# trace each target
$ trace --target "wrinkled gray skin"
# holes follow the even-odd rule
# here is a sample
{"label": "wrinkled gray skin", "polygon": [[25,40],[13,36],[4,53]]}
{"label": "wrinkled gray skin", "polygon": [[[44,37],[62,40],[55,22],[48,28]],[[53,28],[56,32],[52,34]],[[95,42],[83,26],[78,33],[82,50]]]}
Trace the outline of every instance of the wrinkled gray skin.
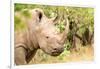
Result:
{"label": "wrinkled gray skin", "polygon": [[27,27],[24,31],[16,32],[15,35],[15,50],[14,48],[15,52],[15,64],[17,65],[21,65],[28,64],[29,62],[34,56],[37,50],[40,49],[44,51],[46,53],[52,56],[57,56],[61,54],[63,52],[64,48],[63,43],[64,45],[65,39],[68,37],[66,36],[68,32],[69,24],[68,20],[66,18],[66,23],[67,23],[65,27],[65,30],[61,33],[57,32],[55,25],[56,22],[57,24],[57,17],[51,18],[46,17],[44,13],[41,9],[37,8],[38,9],[29,10],[30,14],[31,12],[32,17],[29,19],[27,19]]}

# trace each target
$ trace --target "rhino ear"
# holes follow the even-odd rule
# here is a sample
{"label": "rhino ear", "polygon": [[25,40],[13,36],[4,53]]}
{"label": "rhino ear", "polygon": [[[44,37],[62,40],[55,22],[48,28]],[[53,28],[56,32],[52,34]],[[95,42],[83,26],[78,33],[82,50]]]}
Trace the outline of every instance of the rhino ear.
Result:
{"label": "rhino ear", "polygon": [[43,14],[40,12],[38,12],[39,17],[39,21],[41,21]]}
{"label": "rhino ear", "polygon": [[53,24],[57,24],[59,20],[59,17],[57,16],[50,19],[53,21]]}

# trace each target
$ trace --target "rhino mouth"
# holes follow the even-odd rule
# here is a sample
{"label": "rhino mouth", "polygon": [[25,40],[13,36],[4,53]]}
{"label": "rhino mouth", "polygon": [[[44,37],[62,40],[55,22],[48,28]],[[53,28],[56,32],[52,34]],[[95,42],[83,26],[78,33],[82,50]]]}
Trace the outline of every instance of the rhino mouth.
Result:
{"label": "rhino mouth", "polygon": [[63,52],[52,52],[51,56],[58,56]]}
{"label": "rhino mouth", "polygon": [[53,51],[51,52],[51,56],[59,56],[64,50],[63,49],[59,51]]}

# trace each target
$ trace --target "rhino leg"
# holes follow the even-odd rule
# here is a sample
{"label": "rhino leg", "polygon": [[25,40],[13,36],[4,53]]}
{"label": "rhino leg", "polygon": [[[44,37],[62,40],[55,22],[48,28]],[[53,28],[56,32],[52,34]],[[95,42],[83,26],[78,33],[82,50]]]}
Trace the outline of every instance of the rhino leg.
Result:
{"label": "rhino leg", "polygon": [[33,50],[28,53],[26,57],[26,62],[29,63],[35,55],[37,51],[37,49],[35,50]]}
{"label": "rhino leg", "polygon": [[16,65],[20,65],[27,64],[26,59],[26,50],[22,47],[18,47],[16,48],[15,49],[15,61]]}

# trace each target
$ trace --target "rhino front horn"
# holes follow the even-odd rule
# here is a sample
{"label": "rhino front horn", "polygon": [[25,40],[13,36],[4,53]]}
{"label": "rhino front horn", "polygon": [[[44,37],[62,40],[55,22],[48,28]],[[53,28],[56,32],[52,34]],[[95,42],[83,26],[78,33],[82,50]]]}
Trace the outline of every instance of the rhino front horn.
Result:
{"label": "rhino front horn", "polygon": [[61,38],[60,42],[63,44],[64,44],[67,38],[67,35],[69,31],[69,21],[67,17],[63,17],[65,18],[65,23],[66,27],[65,25],[65,30],[60,34]]}

